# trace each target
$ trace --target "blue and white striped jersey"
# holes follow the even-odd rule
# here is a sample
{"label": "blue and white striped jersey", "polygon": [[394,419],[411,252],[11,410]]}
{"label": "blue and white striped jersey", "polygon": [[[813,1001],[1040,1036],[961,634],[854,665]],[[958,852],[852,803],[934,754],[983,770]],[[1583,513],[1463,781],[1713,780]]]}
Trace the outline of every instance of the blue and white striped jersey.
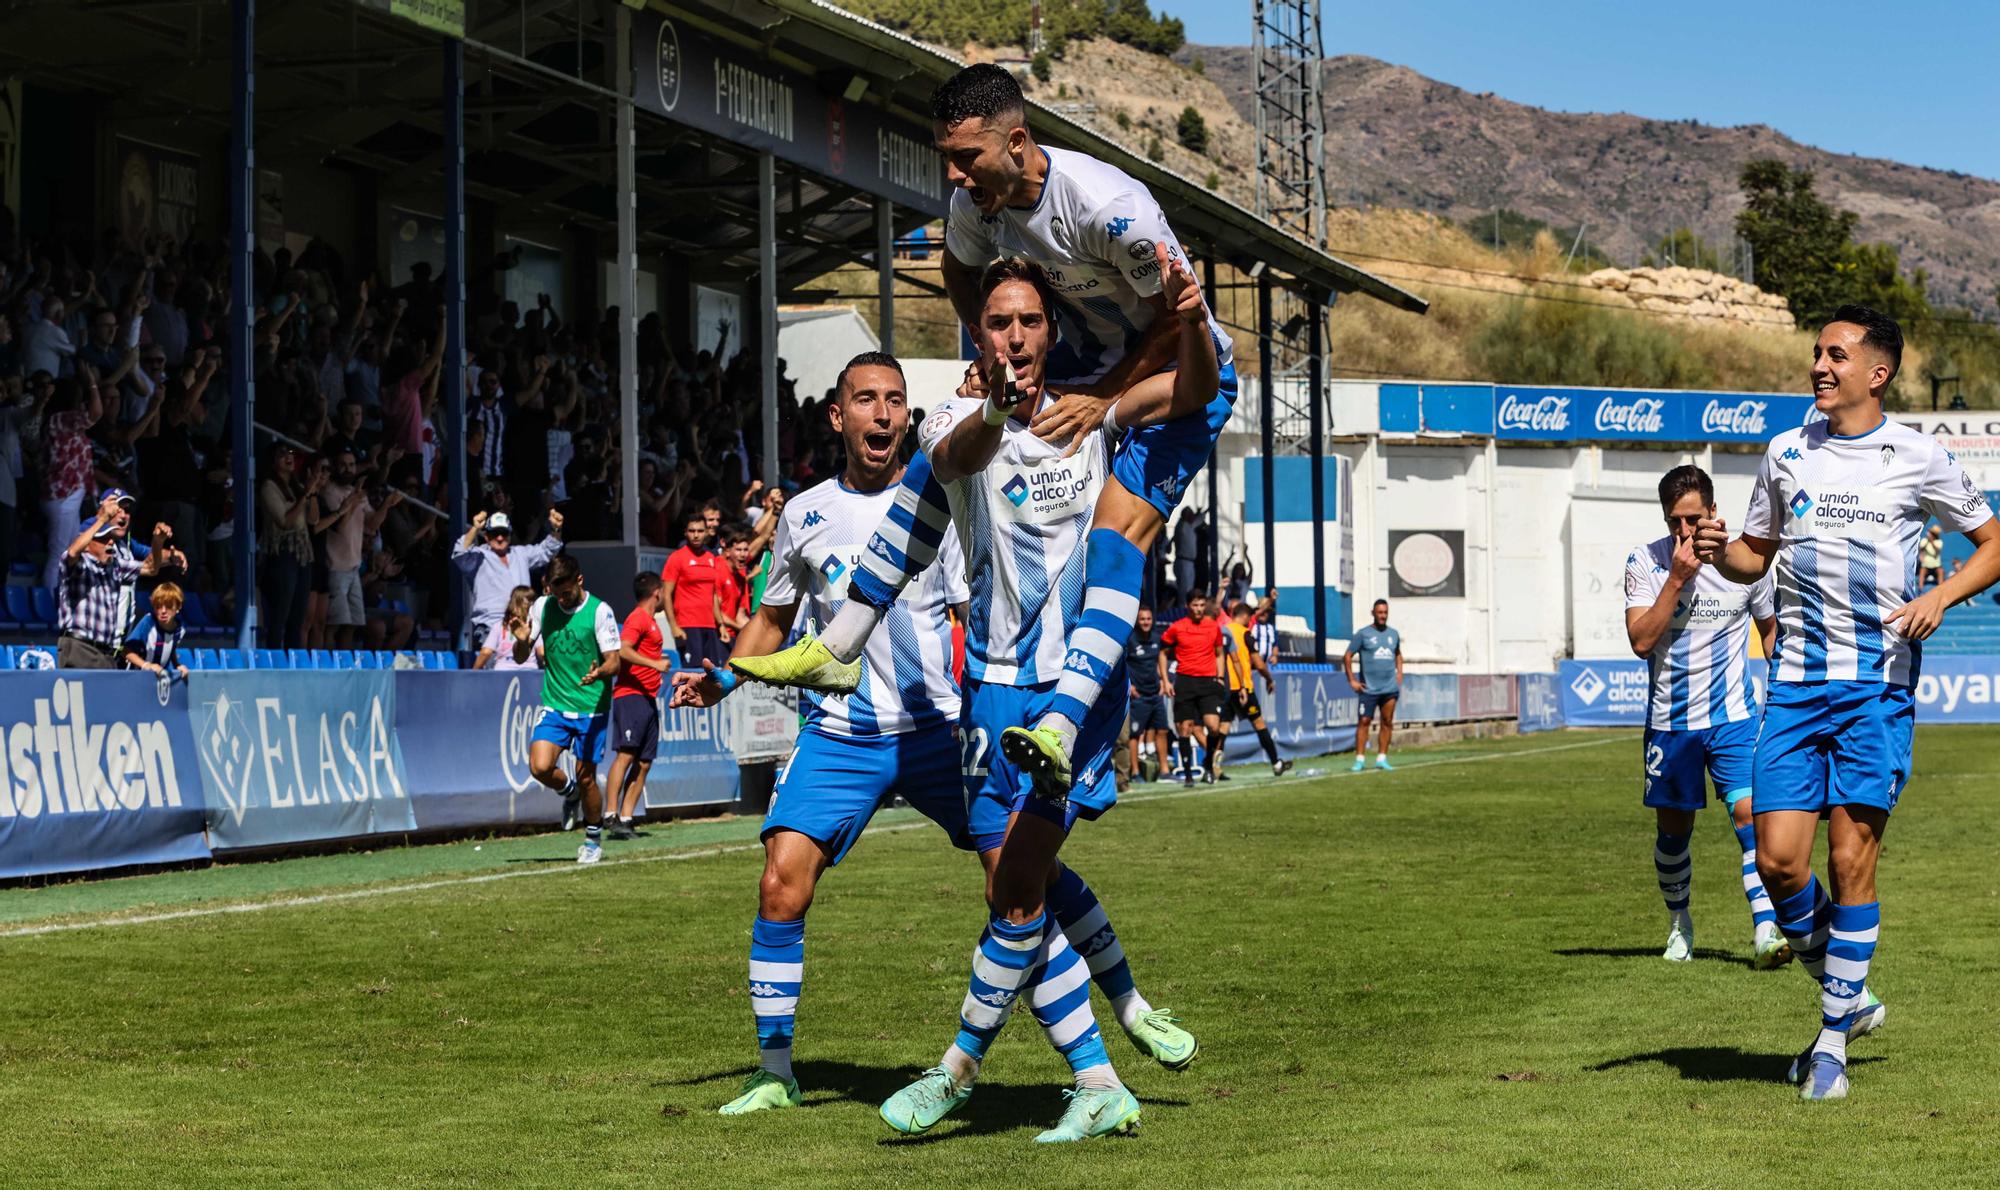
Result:
{"label": "blue and white striped jersey", "polygon": [[1887,418],[1870,433],[1848,437],[1833,435],[1823,420],[1780,434],[1767,446],[1742,530],[1745,535],[1780,543],[1775,566],[1780,628],[1775,681],[1864,681],[1910,686],[1916,679],[1921,647],[1883,619],[1915,595],[1918,548],[1928,518],[1934,517],[1949,531],[1970,532],[1993,517],[1982,493],[1949,450],[1931,436]]}
{"label": "blue and white striped jersey", "polygon": [[[1670,626],[1647,659],[1650,682],[1648,726],[1656,730],[1698,730],[1752,718],[1758,713],[1754,693],[1747,679],[1748,647],[1753,621],[1774,615],[1774,579],[1769,573],[1750,587],[1731,582],[1710,566],[1703,566],[1681,591]],[[1625,579],[1627,609],[1652,608],[1670,573],[1674,542],[1670,535],[1637,548],[1628,556]]]}
{"label": "blue and white striped jersey", "polygon": [[[1156,315],[1151,299],[1163,291],[1155,243],[1165,243],[1172,258],[1186,259],[1156,200],[1143,184],[1116,167],[1080,153],[1043,146],[1049,160],[1048,176],[1033,208],[1007,208],[995,215],[982,215],[963,189],[952,192],[945,234],[947,250],[960,262],[977,269],[1002,256],[1022,256],[1044,267],[1062,303],[1056,315],[1060,338],[1050,350],[1047,375],[1050,382],[1088,383],[1097,380],[1135,346]],[[1211,319],[1209,324],[1222,367],[1232,363],[1232,342]]]}
{"label": "blue and white striped jersey", "polygon": [[[953,644],[947,606],[967,601],[964,558],[948,534],[935,564],[908,586],[866,644],[859,688],[845,697],[804,692],[807,723],[834,734],[861,737],[900,734],[958,720],[961,703],[953,671]],[[815,485],[786,504],[775,538],[773,567],[763,601],[776,607],[797,604],[814,625],[822,629],[844,603],[846,591],[867,543],[895,500],[895,484],[873,492],[853,491],[837,477]]]}
{"label": "blue and white striped jersey", "polygon": [[[1085,574],[1085,542],[1111,457],[1104,434],[1094,433],[1067,457],[1068,445],[1042,441],[1021,422],[1011,418],[1003,424],[1001,444],[985,470],[944,485],[966,565],[971,595],[966,636],[967,675],[976,681],[1023,687],[1057,680],[1063,670],[1066,637],[1082,615]],[[982,416],[983,400],[956,398],[943,403],[923,421],[918,433],[924,449],[930,452],[960,421]]]}

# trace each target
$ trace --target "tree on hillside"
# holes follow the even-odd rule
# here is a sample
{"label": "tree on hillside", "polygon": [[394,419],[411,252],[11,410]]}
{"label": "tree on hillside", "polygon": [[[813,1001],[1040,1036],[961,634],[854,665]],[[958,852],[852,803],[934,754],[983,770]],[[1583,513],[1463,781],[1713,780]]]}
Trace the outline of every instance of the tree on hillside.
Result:
{"label": "tree on hillside", "polygon": [[1209,146],[1209,133],[1204,118],[1198,110],[1191,105],[1185,107],[1178,117],[1177,128],[1177,138],[1183,147],[1196,154],[1206,154]]}
{"label": "tree on hillside", "polygon": [[1899,252],[1894,246],[1884,243],[1850,244],[1838,271],[1839,284],[1850,300],[1861,302],[1895,318],[1907,333],[1922,335],[1929,330],[1933,314],[1926,292],[1928,278],[1925,269],[1915,268],[1906,276],[1899,269]]}
{"label": "tree on hillside", "polygon": [[1801,325],[1816,325],[1844,301],[1853,300],[1840,278],[1840,267],[1847,259],[1857,215],[1831,207],[1817,196],[1811,169],[1793,169],[1778,160],[1762,159],[1748,163],[1738,179],[1747,204],[1736,220],[1736,232],[1751,245],[1754,255],[1754,283],[1764,290],[1785,296]]}

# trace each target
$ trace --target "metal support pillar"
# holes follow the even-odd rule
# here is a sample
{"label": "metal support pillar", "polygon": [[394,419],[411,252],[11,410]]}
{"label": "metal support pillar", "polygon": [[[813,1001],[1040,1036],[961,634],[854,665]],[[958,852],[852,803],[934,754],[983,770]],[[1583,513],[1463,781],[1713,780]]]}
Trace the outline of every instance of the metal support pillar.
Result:
{"label": "metal support pillar", "polygon": [[250,650],[256,643],[257,475],[254,417],[254,346],[256,314],[260,303],[254,290],[255,168],[254,145],[256,0],[232,0],[231,72],[235,80],[228,171],[231,328],[227,340],[232,443],[234,455],[234,503],[233,554],[239,649]]}
{"label": "metal support pillar", "polygon": [[1312,619],[1314,630],[1314,663],[1326,664],[1327,600],[1326,596],[1325,543],[1326,530],[1324,464],[1324,400],[1322,359],[1324,308],[1316,298],[1307,301],[1308,325],[1309,448],[1313,533],[1312,557],[1314,613]]}
{"label": "metal support pillar", "polygon": [[[1210,589],[1220,591],[1222,584],[1223,550],[1219,532],[1219,481],[1218,476],[1220,451],[1219,447],[1211,453],[1207,467],[1207,522],[1210,544],[1210,573],[1204,578]],[[1203,283],[1204,297],[1214,315],[1216,299],[1214,259],[1212,254],[1203,259]]]}
{"label": "metal support pillar", "polygon": [[630,44],[631,10],[621,5],[615,9],[616,129],[617,228],[619,329],[619,392],[621,521],[620,540],[630,546],[640,545],[639,522],[638,460],[642,442],[638,421],[637,284],[636,182],[635,177],[636,127]]}
{"label": "metal support pillar", "polygon": [[[448,37],[442,45],[441,112],[444,142],[442,159],[444,240],[443,289],[445,351],[441,361],[439,383],[443,395],[444,423],[443,444],[446,480],[445,503],[450,519],[445,536],[456,537],[469,522],[468,461],[466,441],[465,218],[464,54],[462,41]],[[461,648],[465,607],[469,599],[468,584],[455,578],[449,585],[446,612],[451,617],[449,635]]]}
{"label": "metal support pillar", "polygon": [[1260,446],[1262,457],[1261,493],[1263,508],[1263,578],[1267,588],[1276,588],[1275,451],[1274,439],[1275,395],[1272,334],[1272,283],[1267,272],[1257,278],[1259,361]]}
{"label": "metal support pillar", "polygon": [[768,150],[759,154],[759,234],[758,315],[760,331],[760,374],[762,393],[762,478],[768,489],[775,489],[779,484],[777,380],[778,344],[777,310],[777,247],[775,158]]}
{"label": "metal support pillar", "polygon": [[878,317],[880,348],[883,352],[893,355],[895,351],[894,318],[894,245],[893,206],[889,199],[880,196],[876,200],[876,222],[878,285]]}

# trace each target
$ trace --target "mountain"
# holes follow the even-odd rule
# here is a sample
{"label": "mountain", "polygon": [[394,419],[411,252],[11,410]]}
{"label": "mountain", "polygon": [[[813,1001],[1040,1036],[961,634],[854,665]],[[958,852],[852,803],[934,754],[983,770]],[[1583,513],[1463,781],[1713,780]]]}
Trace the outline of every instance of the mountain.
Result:
{"label": "mountain", "polygon": [[[1744,163],[1762,156],[1813,169],[1821,197],[1860,216],[1856,239],[1894,244],[1905,269],[1924,267],[1933,303],[1970,309],[1989,320],[1996,315],[1995,286],[2000,283],[2000,181],[1816,149],[1762,125],[1726,127],[1625,115],[1560,113],[1470,92],[1391,63],[1350,55],[1327,59],[1323,73],[1329,201],[1336,206],[1364,203],[1413,208],[1463,222],[1504,208],[1562,227],[1584,227],[1586,237],[1618,264],[1629,265],[1676,226],[1688,226],[1729,253],[1735,216],[1743,204],[1736,180]],[[1252,64],[1249,47],[1187,46],[1175,58],[1184,64],[1196,61],[1243,121],[1255,121]]]}

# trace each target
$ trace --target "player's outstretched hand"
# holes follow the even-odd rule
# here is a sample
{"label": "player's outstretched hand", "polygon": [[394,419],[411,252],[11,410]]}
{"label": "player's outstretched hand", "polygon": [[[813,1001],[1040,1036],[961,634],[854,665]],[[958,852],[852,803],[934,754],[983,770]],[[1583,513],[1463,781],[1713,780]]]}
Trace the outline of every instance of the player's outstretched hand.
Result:
{"label": "player's outstretched hand", "polygon": [[1161,241],[1154,245],[1156,259],[1161,267],[1166,296],[1178,316],[1189,326],[1200,326],[1206,322],[1208,315],[1198,283],[1186,266],[1185,261],[1176,256],[1171,256],[1165,242]]}
{"label": "player's outstretched hand", "polygon": [[1671,576],[1678,582],[1684,584],[1691,581],[1699,572],[1702,562],[1696,553],[1695,538],[1691,537],[1676,544],[1671,560]]}
{"label": "player's outstretched hand", "polygon": [[1921,596],[1902,605],[1886,618],[1885,623],[1895,625],[1902,636],[1913,641],[1921,641],[1930,637],[1940,627],[1946,607],[1941,588],[1934,586]]}
{"label": "player's outstretched hand", "polygon": [[715,676],[714,663],[705,659],[703,663],[704,669],[702,673],[678,672],[673,675],[674,690],[669,704],[670,708],[691,707],[706,707],[714,705],[722,699],[722,689]]}
{"label": "player's outstretched hand", "polygon": [[1695,557],[1703,564],[1715,564],[1728,544],[1728,532],[1724,518],[1702,518],[1698,523],[1693,540]]}

